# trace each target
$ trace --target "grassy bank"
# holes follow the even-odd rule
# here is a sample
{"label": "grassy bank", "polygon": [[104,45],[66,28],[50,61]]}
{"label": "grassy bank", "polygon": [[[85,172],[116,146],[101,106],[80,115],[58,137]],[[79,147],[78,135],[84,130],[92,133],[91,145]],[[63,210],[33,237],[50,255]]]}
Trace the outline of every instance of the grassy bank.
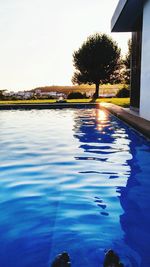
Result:
{"label": "grassy bank", "polygon": [[[55,100],[49,100],[45,99],[47,100],[39,99],[40,100],[36,99],[38,100],[22,100],[6,101],[0,101],[0,104],[36,104],[40,103],[38,104],[50,103],[54,103],[57,101]],[[97,103],[105,102],[114,104],[124,107],[128,107],[129,105],[129,98],[101,98],[96,100]],[[67,100],[67,103],[88,103],[92,100],[90,99],[70,99],[72,100]]]}
{"label": "grassy bank", "polygon": [[[130,99],[128,98],[100,98],[96,100],[96,103],[103,103],[103,102],[115,104],[123,107],[129,107],[130,101]],[[75,99],[77,100],[71,99],[73,100],[67,100],[67,103],[88,103],[92,100],[90,99]]]}
{"label": "grassy bank", "polygon": [[104,102],[110,103],[120,106],[125,107],[129,107],[130,103],[130,98],[106,98],[102,99],[98,99],[97,102],[101,102],[99,103]]}

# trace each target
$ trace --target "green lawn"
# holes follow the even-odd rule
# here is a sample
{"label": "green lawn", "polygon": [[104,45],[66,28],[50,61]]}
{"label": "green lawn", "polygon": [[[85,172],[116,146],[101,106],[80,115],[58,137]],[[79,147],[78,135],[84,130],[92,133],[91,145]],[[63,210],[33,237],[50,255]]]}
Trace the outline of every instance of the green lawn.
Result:
{"label": "green lawn", "polygon": [[5,100],[7,101],[3,100],[5,101],[0,101],[0,104],[34,104],[41,103],[39,104],[44,103],[54,103],[57,101],[53,100],[41,99],[37,99],[35,100],[11,100],[9,101]]}
{"label": "green lawn", "polygon": [[[129,106],[129,102],[130,102],[129,98],[99,98],[101,99],[97,99],[96,102],[97,103],[105,102],[115,104],[123,107],[127,107]],[[41,99],[39,100],[22,100],[6,101],[0,101],[0,104],[35,104],[40,103],[38,104],[50,103],[54,103],[57,101],[53,100],[45,100]],[[88,103],[92,100],[90,99],[74,99],[70,100],[67,100],[67,103]]]}
{"label": "green lawn", "polygon": [[95,102],[102,103],[100,102],[105,102],[114,104],[124,107],[129,107],[130,103],[130,98],[102,98],[104,99],[99,99]]}

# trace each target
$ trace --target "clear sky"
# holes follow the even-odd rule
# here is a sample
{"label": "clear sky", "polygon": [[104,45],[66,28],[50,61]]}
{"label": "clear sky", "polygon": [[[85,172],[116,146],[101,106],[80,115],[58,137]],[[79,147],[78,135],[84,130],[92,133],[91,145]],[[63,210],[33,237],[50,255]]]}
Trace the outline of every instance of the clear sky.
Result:
{"label": "clear sky", "polygon": [[[0,0],[0,89],[18,90],[31,89],[38,86],[53,85],[70,85],[73,72],[72,59],[72,54],[86,39],[90,35],[96,32],[101,32],[110,34],[110,21],[118,0]],[[122,54],[126,53],[127,49],[127,41],[130,37],[130,33],[115,33],[111,35],[118,43],[122,50]]]}

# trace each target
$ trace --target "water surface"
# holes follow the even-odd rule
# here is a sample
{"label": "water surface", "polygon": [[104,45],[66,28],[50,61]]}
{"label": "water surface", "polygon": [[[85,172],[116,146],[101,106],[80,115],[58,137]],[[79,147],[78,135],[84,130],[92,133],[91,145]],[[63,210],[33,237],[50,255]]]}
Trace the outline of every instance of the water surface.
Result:
{"label": "water surface", "polygon": [[150,267],[150,256],[149,252],[150,240],[150,143],[145,139],[115,117],[101,110],[91,109],[65,109],[63,110],[1,111],[0,116],[0,236],[1,240],[0,247],[0,266],[7,267],[48,267],[55,255],[65,250],[69,252],[72,260],[72,267],[98,267],[102,266],[105,250],[111,248],[118,252],[126,267]]}

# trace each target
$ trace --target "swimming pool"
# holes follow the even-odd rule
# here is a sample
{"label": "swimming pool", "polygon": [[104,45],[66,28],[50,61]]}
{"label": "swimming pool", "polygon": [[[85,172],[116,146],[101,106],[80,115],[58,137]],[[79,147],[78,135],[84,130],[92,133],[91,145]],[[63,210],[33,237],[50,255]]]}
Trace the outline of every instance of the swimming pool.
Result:
{"label": "swimming pool", "polygon": [[24,111],[0,111],[0,163],[0,235],[1,239],[0,246],[0,266],[11,267],[48,267],[56,254],[66,250],[70,255],[73,267],[98,267],[102,266],[105,250],[111,248],[118,252],[125,266],[150,267],[150,256],[149,252],[150,242],[150,143],[128,126],[105,111],[93,108],[89,109],[36,110]]}

